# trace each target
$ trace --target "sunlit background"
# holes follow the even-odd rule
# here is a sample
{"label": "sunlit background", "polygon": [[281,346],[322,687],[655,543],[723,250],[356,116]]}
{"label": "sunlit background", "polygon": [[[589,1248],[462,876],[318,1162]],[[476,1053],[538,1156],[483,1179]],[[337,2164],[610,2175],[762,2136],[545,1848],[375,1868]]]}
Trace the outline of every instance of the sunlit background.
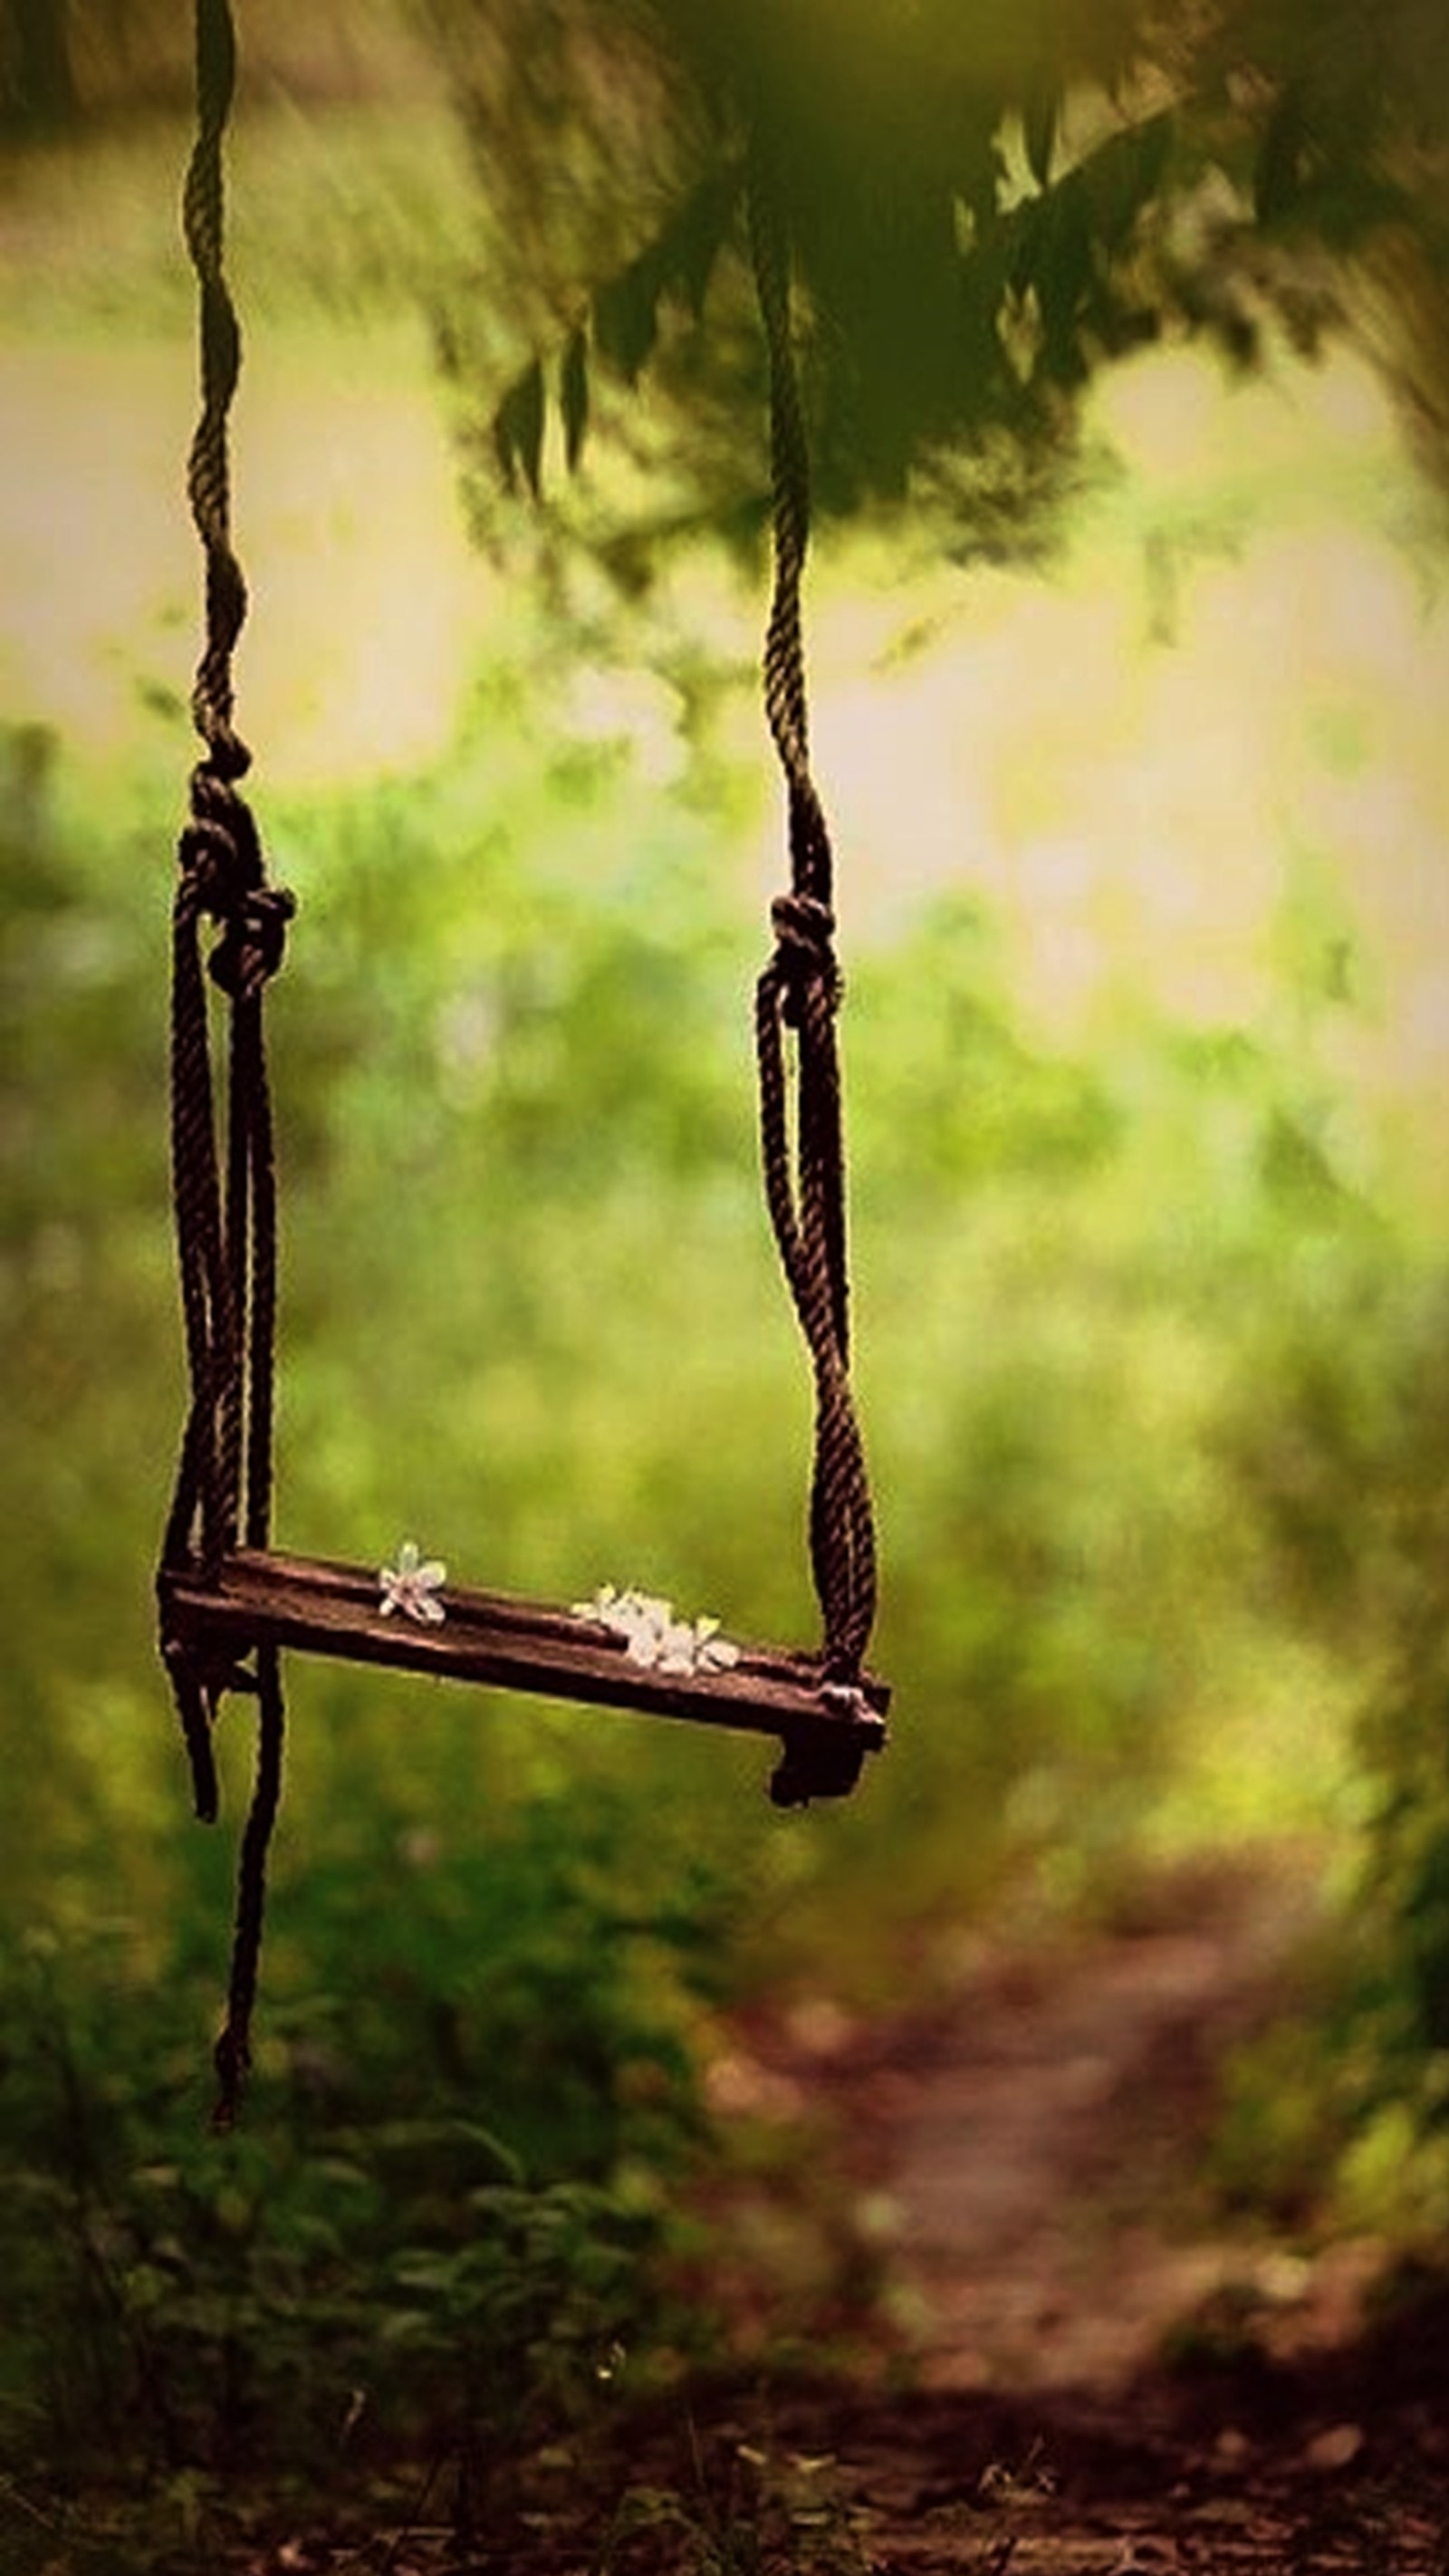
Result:
{"label": "sunlit background", "polygon": [[[983,896],[1000,920],[1013,991],[1046,1041],[1074,1043],[1146,1001],[1201,1026],[1260,1025],[1284,1009],[1284,962],[1340,974],[1345,1011],[1320,1040],[1354,1150],[1405,1183],[1431,1221],[1449,1206],[1444,1116],[1449,972],[1449,754],[1442,715],[1449,672],[1442,531],[1387,394],[1362,357],[1338,352],[1311,366],[1280,349],[1267,381],[1232,382],[1211,355],[1171,348],[1136,359],[1101,381],[1088,414],[1101,474],[1049,572],[933,567],[897,529],[822,545],[810,598],[819,769],[841,834],[849,936],[884,940],[943,889]],[[518,617],[497,573],[469,551],[443,399],[421,327],[323,327],[253,331],[236,426],[237,519],[255,603],[239,669],[246,720],[270,781],[290,791],[357,787],[440,759],[457,732],[478,655]],[[193,352],[181,331],[170,341],[13,337],[0,362],[9,469],[0,496],[3,681],[11,716],[57,725],[89,761],[115,760],[136,748],[138,672],[184,696],[195,646],[196,573],[180,478],[192,402]],[[685,758],[677,704],[657,673],[585,660],[555,713],[561,738],[620,741],[646,776],[667,783]],[[678,623],[728,670],[748,656],[758,602],[709,562],[674,572]],[[740,765],[768,766],[757,710],[741,702],[729,731]]]}
{"label": "sunlit background", "polygon": [[[429,2231],[435,2097],[487,2117],[482,2157],[572,2358],[615,2332],[578,2267],[546,2278],[528,2194],[585,2170],[610,2230],[662,2224],[716,2010],[769,1975],[870,2007],[910,1968],[931,1982],[989,1906],[1106,1913],[1163,1853],[1291,1845],[1395,1961],[1344,2047],[1310,2035],[1247,2124],[1247,2162],[1284,2208],[1336,2170],[1353,2225],[1386,2230],[1412,2148],[1425,2227],[1449,2205],[1434,1987],[1449,1918],[1449,1840],[1414,1785],[1437,1777],[1449,1182],[1449,529],[1381,376],[1344,342],[1310,363],[1270,333],[1251,373],[1176,339],[1102,372],[1086,400],[1074,495],[1042,548],[970,558],[939,508],[880,507],[818,532],[806,599],[816,765],[838,844],[861,1393],[882,1525],[881,1663],[897,1687],[896,1743],[848,1810],[783,1822],[766,1811],[755,1749],[449,1697],[314,1667],[298,1672],[257,2063],[274,2125],[236,2151],[188,2146],[224,1958],[232,1847],[191,1828],[151,1635],[151,1576],[182,1400],[165,1175],[166,908],[188,765],[201,577],[183,487],[196,401],[191,289],[174,223],[187,129],[170,113],[0,166],[0,797],[6,1045],[0,1259],[9,1445],[0,1905],[17,1933],[12,2012],[36,2081],[14,2116],[34,2180],[75,2102],[35,2033],[59,2030],[119,2137],[113,2232],[162,2315],[171,2196],[212,2211],[246,2277],[243,2323],[271,2331],[273,2229],[304,2322],[330,2225],[310,2141],[386,2103]],[[279,1527],[299,1548],[379,1562],[409,1533],[465,1577],[561,1599],[642,1580],[749,1633],[812,1634],[802,1532],[809,1390],[757,1201],[748,1002],[782,868],[779,798],[756,682],[768,564],[701,535],[661,549],[647,586],[612,583],[589,538],[637,501],[640,469],[599,442],[538,506],[481,479],[414,288],[431,264],[470,255],[474,180],[438,84],[418,77],[396,100],[265,90],[240,119],[232,156],[233,273],[247,352],[233,423],[234,526],[251,591],[237,706],[274,871],[302,900],[273,1012],[286,1222]],[[124,2415],[130,2360],[74,2290],[89,2379],[65,2401],[79,2442],[93,2401]],[[351,2128],[337,2168],[384,2249],[389,2220]],[[245,1716],[224,1738],[230,1817],[246,1799]],[[174,2351],[216,2366],[211,2322],[188,2312]],[[22,2355],[0,2397],[27,2425],[39,2403]],[[336,2364],[365,2374],[373,2314]]]}

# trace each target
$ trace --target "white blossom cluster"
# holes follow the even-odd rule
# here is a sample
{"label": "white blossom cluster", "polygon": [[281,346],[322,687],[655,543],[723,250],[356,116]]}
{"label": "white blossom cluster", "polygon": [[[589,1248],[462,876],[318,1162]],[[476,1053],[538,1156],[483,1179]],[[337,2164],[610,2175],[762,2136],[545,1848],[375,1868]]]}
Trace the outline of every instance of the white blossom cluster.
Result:
{"label": "white blossom cluster", "polygon": [[677,1617],[669,1601],[632,1588],[621,1591],[606,1583],[589,1601],[573,1604],[574,1616],[601,1624],[623,1639],[631,1661],[664,1674],[696,1675],[727,1670],[739,1660],[739,1648],[719,1633],[720,1621],[706,1615],[690,1620]]}

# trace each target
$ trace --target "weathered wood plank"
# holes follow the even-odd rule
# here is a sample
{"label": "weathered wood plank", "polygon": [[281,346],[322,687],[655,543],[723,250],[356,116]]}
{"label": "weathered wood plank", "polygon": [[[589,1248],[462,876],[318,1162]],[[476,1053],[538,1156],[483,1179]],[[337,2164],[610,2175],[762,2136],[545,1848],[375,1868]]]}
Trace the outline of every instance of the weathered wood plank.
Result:
{"label": "weathered wood plank", "polygon": [[778,1738],[786,1753],[771,1789],[780,1804],[847,1792],[866,1755],[885,1744],[889,1690],[877,1677],[867,1675],[858,1691],[823,1688],[814,1658],[762,1645],[741,1645],[738,1662],[721,1671],[677,1673],[638,1663],[608,1627],[567,1610],[464,1586],[446,1585],[436,1595],[446,1615],[437,1626],[382,1612],[379,1581],[373,1570],[327,1561],[239,1551],[225,1561],[214,1583],[189,1570],[164,1569],[159,1583],[163,1651],[200,1675],[237,1663],[260,1644],[589,1705],[604,1705]]}

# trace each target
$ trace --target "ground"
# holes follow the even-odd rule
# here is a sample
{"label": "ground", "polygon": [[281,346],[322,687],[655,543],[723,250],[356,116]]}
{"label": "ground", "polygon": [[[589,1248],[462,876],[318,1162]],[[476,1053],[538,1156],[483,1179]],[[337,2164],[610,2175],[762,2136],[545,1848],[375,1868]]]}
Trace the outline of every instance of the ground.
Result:
{"label": "ground", "polygon": [[[212,2535],[196,2564],[254,2576],[466,2576],[516,2568],[537,2576],[830,2576],[1331,2576],[1449,2576],[1449,2297],[1399,2312],[1375,2306],[1380,2249],[1339,2243],[1308,2251],[1224,2211],[1201,2177],[1231,2050],[1267,2016],[1293,2010],[1313,1882],[1287,1855],[1272,1865],[1174,1872],[1111,1930],[977,1939],[918,2009],[853,2018],[819,1995],[752,2014],[723,2033],[713,2082],[722,2119],[738,2124],[743,2178],[711,2213],[731,2254],[710,2282],[736,2313],[741,2364],[732,2380],[634,2404],[624,2395],[611,2429],[541,2455],[507,2488],[470,2486],[453,2458],[247,2532]],[[832,2244],[828,2261],[802,2258],[812,2220]],[[797,2367],[780,2368],[793,2331]]]}
{"label": "ground", "polygon": [[[1272,1864],[1176,1872],[1148,1893],[1134,1921],[1108,1932],[980,1947],[930,2012],[854,2027],[817,2005],[757,2032],[724,2088],[787,2112],[804,2097],[828,2103],[834,2142],[888,2243],[888,2277],[911,2349],[910,2392],[803,2397],[776,2410],[755,2482],[775,2495],[777,2565],[840,2569],[1114,2576],[1173,2570],[1357,2570],[1417,2576],[1449,2571],[1449,2312],[1439,2303],[1371,2325],[1383,2287],[1381,2247],[1341,2241],[1304,2251],[1248,2217],[1233,2225],[1202,2181],[1203,2148],[1220,2113],[1223,2068],[1236,2045],[1269,2017],[1291,2011],[1312,1925],[1314,1885],[1297,1855]],[[836,2553],[787,2552],[793,2499]]]}

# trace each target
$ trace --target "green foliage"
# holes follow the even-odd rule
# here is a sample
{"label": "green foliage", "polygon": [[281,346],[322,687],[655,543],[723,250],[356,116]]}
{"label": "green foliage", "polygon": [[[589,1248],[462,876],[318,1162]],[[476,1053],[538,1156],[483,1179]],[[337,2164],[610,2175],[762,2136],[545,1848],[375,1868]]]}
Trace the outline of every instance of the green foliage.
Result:
{"label": "green foliage", "polygon": [[[1151,1021],[1073,1056],[1027,1042],[977,909],[948,900],[850,969],[847,1045],[862,1398],[883,1523],[882,1665],[897,1686],[897,1746],[850,1809],[786,1825],[765,1811],[755,1752],[614,1720],[495,1706],[317,1667],[292,1674],[288,1796],[273,1874],[253,2105],[240,2139],[206,2140],[199,2078],[223,1983],[230,1842],[191,1830],[150,1634],[149,1582],[181,1407],[163,1147],[165,895],[184,754],[118,779],[33,728],[5,735],[0,759],[1,1383],[17,1512],[0,1567],[7,1641],[0,1907],[17,1947],[0,1996],[0,2116],[15,2177],[0,2252],[26,2326],[6,2347],[0,2433],[16,2456],[76,2462],[95,2441],[178,2466],[329,2455],[418,2428],[533,2430],[586,2404],[600,2369],[667,2367],[681,2328],[656,2291],[684,2174],[700,2143],[700,2010],[766,1972],[883,1991],[928,1917],[956,1919],[1013,1870],[1087,1902],[1152,1837],[1354,1822],[1366,1795],[1343,1750],[1362,1707],[1380,1706],[1369,1744],[1376,1988],[1349,2022],[1352,2100],[1326,2087],[1356,2207],[1381,2207],[1398,2142],[1413,2141],[1425,2213],[1441,2204],[1446,1812],[1438,1654],[1436,1287],[1340,1171],[1325,1101],[1298,1048],[1184,1038]],[[565,674],[618,646],[606,616],[574,617],[575,591],[506,630],[458,742],[425,774],[292,802],[258,791],[274,869],[302,906],[272,1014],[286,1213],[279,1536],[378,1563],[407,1531],[467,1576],[569,1600],[604,1579],[647,1583],[747,1634],[813,1635],[802,1539],[808,1392],[757,1198],[749,1042],[754,796],[709,748],[716,679],[678,650],[670,666],[677,783],[651,787],[619,744],[569,741],[555,714]],[[1312,2067],[1269,2057],[1241,2112],[1242,2160],[1290,2205],[1323,2133]],[[574,324],[560,401],[575,446],[597,390]],[[282,189],[262,215],[301,254],[277,294],[310,292],[305,230]],[[1054,339],[1065,354],[1080,246],[1064,213]],[[245,1711],[224,1723],[228,1820],[245,1802]],[[538,387],[513,422],[515,470],[541,474]],[[650,328],[672,332],[689,296],[646,279]],[[314,243],[318,294],[341,274],[343,227]],[[622,373],[642,320],[625,302],[608,326]],[[1025,198],[1033,240],[1058,218]]]}
{"label": "green foliage", "polygon": [[[10,2175],[3,2257],[26,2327],[7,2341],[0,2435],[12,2457],[75,2460],[102,2437],[116,2460],[323,2456],[359,2408],[380,2442],[418,2424],[537,2425],[578,2401],[613,2348],[662,2350],[652,2284],[675,2178],[701,2138],[691,1999],[713,1984],[720,1887],[668,1809],[668,1756],[623,1814],[618,1761],[565,1741],[565,1722],[440,1713],[432,1695],[322,1674],[297,1678],[291,1808],[276,1862],[253,2123],[234,2141],[206,2142],[198,2081],[221,1994],[230,1861],[225,1843],[186,1830],[146,1602],[180,1400],[163,1158],[164,888],[171,820],[118,799],[101,839],[77,826],[56,745],[35,731],[7,743],[4,932],[6,1416],[31,1508],[6,1551],[6,1753],[44,1737],[49,1753],[6,1807],[5,1914],[21,1945],[0,2001],[0,2098]],[[447,952],[447,878],[432,922],[402,902],[415,851],[376,815],[349,886],[366,937],[371,867],[392,848],[380,909],[405,927],[347,994],[301,969],[296,1043],[281,1042],[289,1181],[298,1193],[296,1424],[319,1423],[318,1454],[296,1479],[303,1512],[351,1490],[322,1543],[388,1551],[412,1502],[465,1529],[495,1505],[507,1529],[483,1569],[522,1572],[531,1528],[563,1559],[549,1451],[471,1480],[467,1431],[444,1461],[437,1400],[450,1353],[470,1350],[473,1193],[508,1206],[553,1247],[619,1189],[618,1167],[585,1150],[528,1041],[552,942],[478,921],[477,956]],[[413,1150],[439,1070],[438,1012],[489,967],[520,1038],[487,1151],[469,1081],[429,1155]],[[560,1354],[593,1347],[597,1288],[532,1328],[524,1285],[497,1254],[483,1310],[505,1386],[536,1363],[541,1407]],[[623,1065],[626,1028],[675,1030],[675,983],[624,943],[612,1017],[599,955],[564,963]],[[413,1223],[379,1226],[377,1156],[398,1159],[421,1195]],[[631,1152],[660,1114],[627,1079],[607,1104]],[[345,1382],[347,1354],[370,1360],[383,1401],[371,1425],[333,1420],[369,1397]],[[233,1815],[246,1795],[236,1715],[222,1742]],[[442,1207],[468,1220],[434,1270]],[[362,1261],[352,1306],[343,1289],[354,1230]],[[382,991],[373,1061],[358,1054]],[[390,1342],[422,1368],[385,1365]],[[311,1819],[293,1857],[290,1817]]]}
{"label": "green foliage", "polygon": [[[189,1834],[145,1603],[180,1401],[161,1134],[165,865],[175,821],[149,782],[98,788],[34,730],[9,738],[4,769],[6,1127],[5,1394],[26,1515],[6,1554],[6,1750],[46,1741],[45,1766],[17,1760],[4,1823],[6,1915],[39,1934],[5,1986],[2,2107],[17,2173],[6,2260],[46,2332],[10,2346],[6,2439],[74,2457],[100,2425],[175,2463],[328,2449],[423,2423],[537,2425],[583,2401],[613,2346],[664,2364],[678,2328],[654,2303],[680,2177],[700,2142],[699,2013],[746,1978],[828,1954],[834,1979],[878,1991],[922,1916],[957,1912],[1026,1861],[1065,1897],[1089,1896],[1153,1832],[1323,1824],[1342,1812],[1346,1729],[1376,1681],[1399,1602],[1435,1598],[1438,1407],[1423,1400],[1437,1304],[1391,1227],[1340,1176],[1313,1077],[1267,1045],[1130,1028],[1086,1058],[1043,1052],[1021,1036],[980,911],[951,899],[853,967],[847,1020],[861,1382],[885,1541],[881,1665],[896,1683],[899,1743],[847,1812],[771,1820],[752,1752],[619,1721],[481,1705],[327,1667],[294,1672],[288,1796],[274,1867],[253,2106],[239,2140],[206,2141],[197,2079],[219,2002],[231,1863],[226,1839]],[[757,1198],[747,999],[757,940],[730,839],[750,810],[706,751],[661,795],[612,747],[560,747],[543,720],[562,648],[547,636],[481,677],[472,727],[435,772],[357,795],[262,804],[276,872],[303,900],[272,1011],[286,1211],[280,1536],[378,1563],[408,1530],[465,1575],[567,1600],[605,1579],[645,1582],[745,1633],[812,1634],[801,1534],[807,1391]],[[1444,1874],[1436,1703],[1381,1734],[1383,1978],[1399,2021],[1355,2024],[1365,2102],[1430,2134]],[[245,1712],[229,1713],[222,1745],[230,1817],[245,1802]],[[1288,2195],[1308,2120],[1283,2114],[1273,2155]]]}
{"label": "green foliage", "polygon": [[[757,1750],[314,1667],[291,1672],[288,1793],[273,1866],[254,2087],[239,2136],[207,2136],[204,2067],[224,1983],[235,1825],[247,1798],[245,1705],[224,1719],[225,1830],[193,1829],[151,1635],[150,1576],[182,1406],[164,1157],[166,883],[180,800],[179,709],[141,673],[137,701],[168,727],[164,766],[102,772],[34,725],[0,733],[0,1379],[13,1510],[1,1562],[0,1814],[1,2456],[79,2482],[99,2454],[194,2526],[211,2477],[538,2438],[716,2331],[665,2294],[690,2169],[709,2144],[699,2071],[710,2010],[765,1974],[882,1995],[935,1921],[956,1925],[1013,1874],[1090,1905],[1155,1841],[1282,1830],[1356,1837],[1353,1975],[1329,1960],[1306,2017],[1243,2066],[1221,2149],[1227,2187],[1306,2219],[1332,2161],[1353,2223],[1435,2244],[1449,2193],[1449,1821],[1442,1461],[1449,1420],[1441,1282],[1346,1176],[1308,1046],[1122,1025],[1090,1051],[1051,1053],[1024,1036],[979,909],[948,899],[850,967],[847,1043],[861,1392],[881,1511],[885,1602],[876,1659],[896,1684],[897,1744],[849,1809],[785,1823],[765,1810]],[[754,795],[710,748],[717,678],[676,644],[669,669],[675,784],[652,786],[619,743],[570,740],[556,710],[565,676],[620,649],[613,615],[567,584],[504,630],[460,737],[432,770],[351,793],[258,799],[276,873],[303,901],[272,1012],[285,1206],[280,1537],[377,1563],[410,1531],[466,1576],[568,1600],[604,1579],[645,1582],[745,1633],[814,1634],[802,1544],[808,1391],[757,1198],[749,1053]],[[1160,226],[1182,136],[1151,117],[1067,163],[1055,98],[1017,82],[1025,177],[1008,207],[996,132],[975,109],[972,217],[899,301],[871,225],[920,207],[906,163],[835,243],[826,220],[842,164],[811,166],[817,297],[848,325],[816,357],[827,488],[896,478],[958,399],[903,363],[888,403],[855,400],[903,325],[1014,430],[1000,481],[1019,497]],[[712,198],[649,179],[653,227],[599,239],[598,277],[492,371],[504,467],[543,488],[554,405],[569,461],[646,364],[720,425],[719,464],[756,525],[764,453],[739,440],[739,395],[759,395],[728,135]],[[393,134],[361,213],[342,183],[371,126],[328,146],[302,119],[286,145],[243,126],[237,233],[262,313],[376,310],[426,291],[466,404],[472,359],[455,311],[468,225],[458,169]],[[685,2565],[815,2567],[862,2564],[865,2540],[816,2467],[743,2461],[739,2486],[630,2498],[616,2540],[666,2532]],[[1296,221],[1317,144],[1278,129],[1267,216]],[[146,215],[129,316],[173,316],[176,282]],[[930,297],[950,287],[962,340],[937,352]],[[115,309],[87,243],[83,314]],[[1343,1006],[1340,976],[1292,999],[1310,1016]],[[664,493],[678,520],[699,511],[692,467]],[[1231,345],[1234,297],[1205,316]]]}
{"label": "green foliage", "polygon": [[[765,136],[800,259],[818,487],[825,506],[854,511],[884,494],[931,490],[959,512],[958,545],[1032,549],[1075,477],[1077,394],[1095,371],[1150,339],[1193,334],[1251,366],[1280,329],[1303,351],[1338,329],[1356,330],[1425,423],[1442,416],[1445,49],[1437,14],[1416,0],[1323,7],[1259,0],[1226,14],[1090,0],[1063,10],[965,11],[945,0],[902,11],[691,0],[557,0],[542,18],[530,0],[388,0],[308,11],[309,46],[277,0],[256,0],[243,25],[232,230],[250,313],[423,311],[452,382],[480,526],[502,477],[538,494],[549,470],[550,423],[571,465],[597,429],[650,471],[629,554],[636,571],[654,536],[706,521],[738,540],[753,538],[765,486],[762,357],[749,284],[742,196],[747,131]],[[57,192],[75,194],[74,123],[103,125],[87,148],[113,155],[115,120],[160,114],[179,178],[189,66],[185,24],[155,0],[57,12],[14,1],[0,31],[0,128],[41,136]],[[141,288],[154,320],[175,321],[184,303],[171,200],[127,190],[99,272],[91,244],[47,223],[94,322],[110,324]],[[18,309],[43,322],[55,308],[38,262],[17,257],[7,281]],[[255,101],[278,95],[286,111],[256,151]],[[664,403],[635,398],[646,370]]]}
{"label": "green foliage", "polygon": [[[1291,1253],[1300,1288],[1292,1330],[1274,1300],[1260,1304],[1248,1369],[1220,1433],[1234,1477],[1267,1543],[1263,1572],[1278,1610],[1352,1681],[1353,1761],[1338,1794],[1354,1838],[1337,1878],[1331,1937],[1313,1967],[1306,2010],[1253,2046],[1239,2067],[1218,2150],[1218,2176],[1229,2191],[1302,2223],[1337,2224],[1432,2261],[1438,2260],[1449,2186],[1449,1733],[1443,1458],[1449,1434],[1449,1341],[1442,1269],[1425,1277],[1393,1257],[1385,1228],[1366,1214],[1353,1244],[1335,1249],[1318,1225],[1299,1232]],[[1302,1189],[1302,1162],[1291,1167],[1290,1187]]]}
{"label": "green foliage", "polygon": [[[1354,1566],[1352,1588],[1377,1654],[1361,1732],[1363,1837],[1352,1897],[1355,1938],[1346,1996],[1352,2046],[1342,2090],[1351,2110],[1342,2188],[1352,2218],[1428,2253],[1440,2241],[1449,2182],[1449,1682],[1449,1626],[1446,1622],[1443,1448],[1449,1433],[1449,1354],[1443,1286],[1414,1302],[1384,1404],[1386,1432],[1364,1516],[1367,1562]],[[1337,1472],[1354,1469],[1342,1438],[1333,1443]]]}
{"label": "green foliage", "polygon": [[[15,2304],[0,2383],[0,2445],[8,2458],[65,2471],[102,2440],[114,2467],[296,2465],[425,2436],[514,2440],[576,2415],[628,2354],[655,2368],[673,2330],[654,2291],[673,2175],[699,2138],[682,1985],[667,1960],[685,1909],[646,1929],[610,1920],[578,1847],[549,1817],[520,1819],[517,1837],[476,1855],[452,1868],[395,1850],[355,1869],[324,1858],[309,1887],[305,1968],[283,1934],[276,1944],[256,2117],[234,2137],[208,2138],[196,2081],[210,1970],[195,1910],[162,1931],[112,1921],[60,1945],[45,1933],[21,1942],[0,1986],[0,2058],[10,2183],[0,2231]],[[384,1939],[373,1894],[385,1865],[400,1890]]]}
{"label": "green foliage", "polygon": [[[595,411],[675,483],[679,464],[616,392],[650,366],[682,425],[696,513],[737,528],[759,475],[760,364],[750,317],[742,189],[751,142],[761,141],[806,289],[816,480],[826,506],[846,509],[939,476],[952,450],[1001,461],[994,519],[1016,476],[1018,544],[1027,544],[1071,468],[1076,394],[1095,370],[1159,335],[1201,334],[1239,368],[1257,361],[1274,319],[1307,351],[1353,309],[1352,262],[1391,255],[1414,280],[1416,375],[1441,369],[1444,342],[1426,312],[1429,278],[1442,277],[1443,211],[1433,137],[1442,143],[1443,35],[1413,0],[1375,12],[1371,35],[1357,7],[1146,11],[1111,0],[1059,13],[966,11],[944,0],[903,13],[779,6],[565,0],[542,43],[519,0],[434,0],[433,12],[486,185],[491,270],[516,340],[510,377],[506,334],[469,320],[465,300],[444,296],[441,338],[473,412],[489,418],[504,472],[540,492],[548,411],[556,400],[571,457]],[[962,545],[982,543],[982,491],[965,502]]]}
{"label": "green foliage", "polygon": [[679,2487],[636,2484],[627,2489],[616,2509],[598,2566],[598,2576],[622,2576],[631,2566],[660,2564],[656,2548],[682,2576],[765,2576],[765,2570],[795,2571],[798,2576],[867,2576],[874,2563],[868,2547],[871,2516],[845,2493],[836,2462],[828,2456],[778,2455],[753,2443],[735,2441],[726,2459],[707,2459],[691,2423],[692,2479]]}

